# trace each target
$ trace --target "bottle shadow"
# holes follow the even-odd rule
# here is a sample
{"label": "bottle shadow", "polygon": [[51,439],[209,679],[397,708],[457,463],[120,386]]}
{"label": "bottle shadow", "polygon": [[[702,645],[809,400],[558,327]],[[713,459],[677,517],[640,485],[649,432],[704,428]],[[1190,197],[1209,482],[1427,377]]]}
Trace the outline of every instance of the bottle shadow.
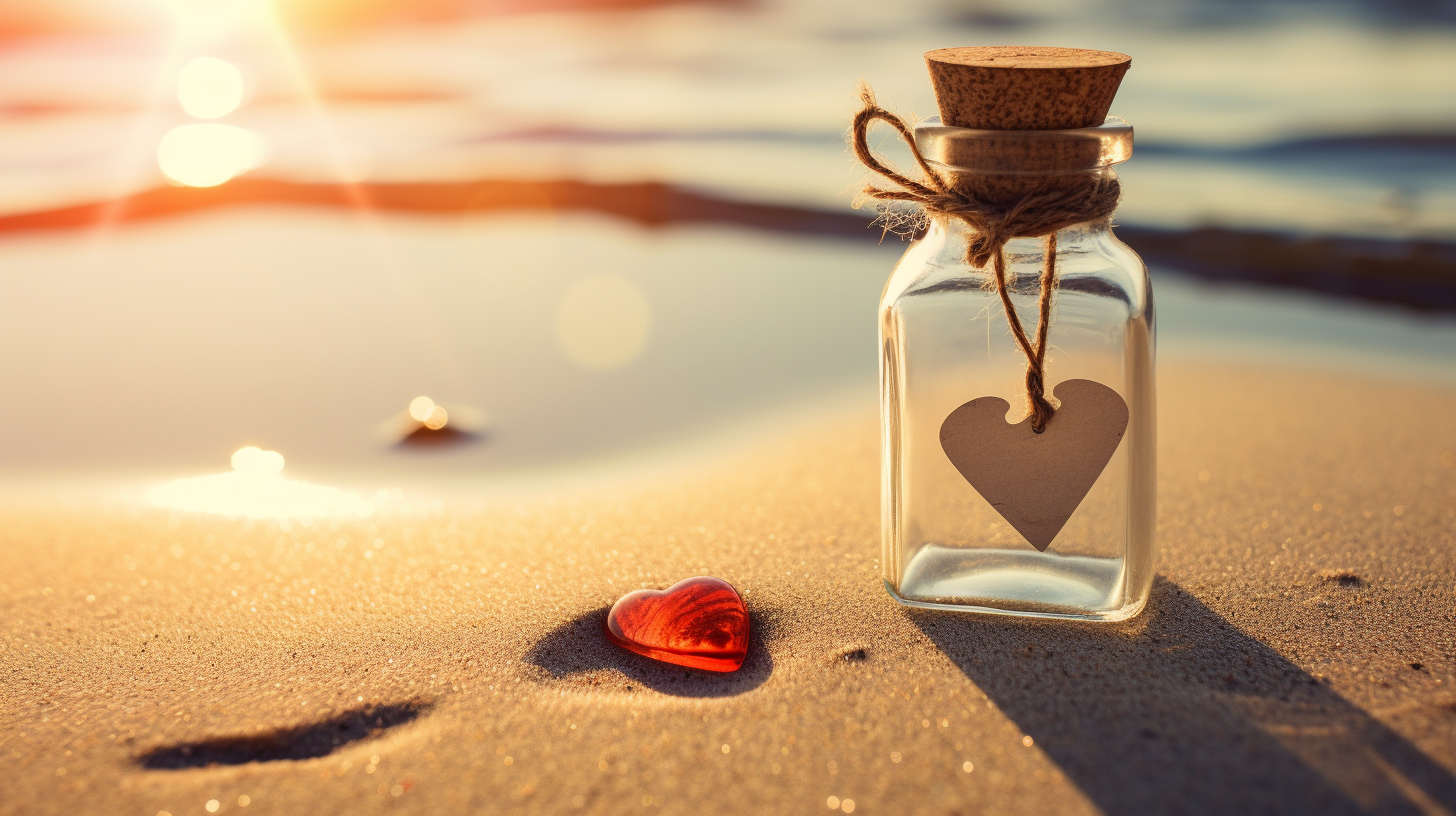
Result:
{"label": "bottle shadow", "polygon": [[747,655],[742,666],[734,672],[714,672],[663,663],[629,651],[608,641],[605,634],[605,622],[610,607],[602,607],[579,616],[553,630],[532,647],[525,657],[527,663],[543,670],[551,680],[608,669],[617,671],[628,679],[625,690],[634,692],[633,683],[672,696],[704,698],[733,696],[750,691],[762,685],[772,673],[773,662],[764,642],[772,637],[772,623],[770,617],[754,610],[749,610],[750,634]]}
{"label": "bottle shadow", "polygon": [[1117,625],[1027,621],[961,616],[910,609],[907,616],[1107,814],[1190,813],[1419,813],[1456,811],[1456,777],[1403,738],[1266,645],[1243,633],[1178,586],[1159,578],[1147,612],[1131,623]]}

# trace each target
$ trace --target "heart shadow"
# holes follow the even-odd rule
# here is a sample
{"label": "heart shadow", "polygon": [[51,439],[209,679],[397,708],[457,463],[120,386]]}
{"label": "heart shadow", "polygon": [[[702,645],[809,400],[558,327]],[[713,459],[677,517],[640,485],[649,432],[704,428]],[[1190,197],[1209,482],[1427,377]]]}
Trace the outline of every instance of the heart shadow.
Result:
{"label": "heart shadow", "polygon": [[765,644],[774,637],[771,616],[749,610],[750,634],[747,655],[741,668],[733,672],[713,672],[660,662],[629,651],[608,641],[604,629],[609,607],[604,606],[581,615],[554,629],[534,645],[524,658],[525,662],[544,671],[549,681],[605,670],[614,670],[626,678],[624,691],[635,691],[634,684],[671,696],[699,698],[727,697],[745,693],[761,686],[772,673],[773,660]]}
{"label": "heart shadow", "polygon": [[1456,782],[1451,773],[1404,738],[1267,645],[1246,634],[1177,585],[1159,577],[1144,615],[1125,624],[1085,624],[994,619],[906,609],[909,619],[1107,815],[1183,812],[1191,814],[1314,813],[1328,814],[1442,812],[1456,811]]}

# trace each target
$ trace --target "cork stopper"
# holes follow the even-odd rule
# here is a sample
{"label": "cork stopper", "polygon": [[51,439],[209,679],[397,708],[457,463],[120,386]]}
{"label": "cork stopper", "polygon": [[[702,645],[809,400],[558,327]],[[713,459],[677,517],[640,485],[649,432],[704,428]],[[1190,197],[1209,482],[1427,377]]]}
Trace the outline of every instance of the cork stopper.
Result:
{"label": "cork stopper", "polygon": [[943,124],[948,126],[989,130],[1059,130],[1092,127],[1103,124],[1122,79],[1131,64],[1131,57],[1120,53],[1070,48],[1015,46],[942,48],[925,54]]}

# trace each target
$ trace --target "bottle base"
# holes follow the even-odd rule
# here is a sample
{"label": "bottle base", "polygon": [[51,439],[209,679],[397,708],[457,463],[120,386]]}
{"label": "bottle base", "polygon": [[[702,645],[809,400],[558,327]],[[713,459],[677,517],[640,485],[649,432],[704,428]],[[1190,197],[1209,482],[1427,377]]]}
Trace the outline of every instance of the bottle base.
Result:
{"label": "bottle base", "polygon": [[1032,618],[1114,623],[1128,620],[1138,615],[1146,606],[1146,599],[1117,609],[1101,611],[1076,610],[1057,606],[1020,602],[1013,605],[986,605],[1006,602],[1000,599],[983,599],[969,598],[953,602],[910,599],[901,596],[887,579],[884,583],[887,592],[896,602],[906,607],[963,613]]}

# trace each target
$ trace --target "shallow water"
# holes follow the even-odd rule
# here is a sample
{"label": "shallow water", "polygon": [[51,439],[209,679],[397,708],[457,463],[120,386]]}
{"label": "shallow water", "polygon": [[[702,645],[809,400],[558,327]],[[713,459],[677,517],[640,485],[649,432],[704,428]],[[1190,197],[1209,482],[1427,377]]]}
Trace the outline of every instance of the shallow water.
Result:
{"label": "shallow water", "polygon": [[[48,233],[0,242],[0,268],[28,270],[0,279],[0,377],[13,397],[0,406],[0,458],[6,470],[152,467],[182,475],[224,470],[230,453],[247,444],[284,452],[291,472],[346,469],[390,473],[505,472],[538,465],[596,460],[686,439],[846,390],[861,392],[870,405],[876,381],[875,305],[901,246],[774,236],[746,229],[677,227],[653,230],[597,217],[356,220],[333,213],[263,211],[217,213],[154,223],[87,238]],[[1195,357],[1310,366],[1456,384],[1456,321],[1235,284],[1211,285],[1155,269],[1161,360]],[[603,274],[634,288],[649,308],[649,324],[638,356],[609,371],[584,367],[567,353],[558,324],[563,303],[577,283]],[[478,443],[430,450],[399,450],[382,431],[419,394],[479,409],[489,420]]]}

